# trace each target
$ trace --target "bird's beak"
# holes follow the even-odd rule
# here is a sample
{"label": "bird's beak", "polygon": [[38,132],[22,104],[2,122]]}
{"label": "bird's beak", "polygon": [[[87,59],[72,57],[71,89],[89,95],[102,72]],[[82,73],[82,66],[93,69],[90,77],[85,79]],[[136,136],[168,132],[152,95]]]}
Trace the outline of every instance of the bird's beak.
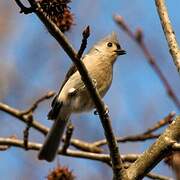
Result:
{"label": "bird's beak", "polygon": [[116,55],[122,55],[126,54],[126,51],[122,49],[118,49],[114,51],[118,54]]}

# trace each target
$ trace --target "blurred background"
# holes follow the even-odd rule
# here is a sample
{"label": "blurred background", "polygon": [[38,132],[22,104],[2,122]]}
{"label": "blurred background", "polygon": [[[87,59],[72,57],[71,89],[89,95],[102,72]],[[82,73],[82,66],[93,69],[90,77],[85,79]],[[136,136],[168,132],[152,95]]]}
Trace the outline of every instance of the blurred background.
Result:
{"label": "blurred background", "polygon": [[[91,33],[88,43],[87,51],[94,43],[109,33],[113,31],[117,32],[119,38],[122,46],[127,52],[127,55],[119,58],[114,67],[114,78],[112,86],[108,93],[104,98],[105,102],[109,107],[113,128],[116,135],[123,136],[130,135],[142,132],[172,111],[179,112],[174,103],[168,96],[162,83],[151,67],[147,62],[142,52],[139,48],[115,23],[112,18],[114,14],[118,14],[122,16],[133,31],[139,27],[144,31],[145,41],[150,51],[156,59],[156,61],[178,98],[180,99],[180,83],[178,74],[170,56],[155,5],[154,1],[134,0],[133,2],[129,0],[116,0],[112,1],[106,0],[95,1],[89,0],[80,0],[70,2],[71,11],[74,15],[74,24],[66,34],[70,41],[77,50],[80,46],[82,35],[82,30],[88,25],[90,25]],[[0,101],[6,103],[11,106],[22,110],[27,108],[39,97],[51,90],[57,91],[71,62],[71,61],[53,38],[48,33],[44,26],[34,14],[24,15],[19,13],[19,9],[14,1],[0,0]],[[57,159],[52,163],[37,160],[37,152],[33,151],[26,151],[16,148],[10,148],[9,150],[0,152],[0,172],[2,180],[18,180],[45,179],[49,171],[53,169],[57,164]],[[75,175],[78,180],[102,179],[107,180],[111,179],[112,175],[111,169],[106,165],[102,163],[94,161],[60,156],[58,159],[61,165],[65,165],[72,169]],[[90,142],[104,138],[103,130],[97,115],[96,117],[92,112],[79,115],[73,115],[72,119],[75,129],[73,136]],[[18,138],[22,138],[25,125],[19,121],[3,112],[0,112],[0,136],[7,137],[16,134]],[[180,16],[178,7],[180,7],[180,1],[177,0],[173,1],[167,0],[167,5],[172,23],[178,40],[180,39]],[[122,154],[131,153],[141,153],[154,141],[148,141],[141,143],[128,143],[120,145],[120,150]],[[46,121],[46,115],[50,108],[51,99],[42,103],[35,113],[35,118],[44,124],[50,126],[52,122]],[[162,161],[153,171],[164,175],[173,176],[171,171]],[[32,129],[30,129],[30,141],[42,142],[44,137],[39,133]]]}

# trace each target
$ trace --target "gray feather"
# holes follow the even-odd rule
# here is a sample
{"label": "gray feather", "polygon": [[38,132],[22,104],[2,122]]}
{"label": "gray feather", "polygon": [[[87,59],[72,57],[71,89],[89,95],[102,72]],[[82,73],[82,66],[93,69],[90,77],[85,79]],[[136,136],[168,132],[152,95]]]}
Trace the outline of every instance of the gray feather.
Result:
{"label": "gray feather", "polygon": [[58,148],[60,145],[65,128],[68,121],[68,119],[57,119],[53,124],[53,125],[48,133],[48,134],[44,143],[39,152],[38,157],[41,160],[46,160],[50,162],[53,161],[57,153],[58,149]]}

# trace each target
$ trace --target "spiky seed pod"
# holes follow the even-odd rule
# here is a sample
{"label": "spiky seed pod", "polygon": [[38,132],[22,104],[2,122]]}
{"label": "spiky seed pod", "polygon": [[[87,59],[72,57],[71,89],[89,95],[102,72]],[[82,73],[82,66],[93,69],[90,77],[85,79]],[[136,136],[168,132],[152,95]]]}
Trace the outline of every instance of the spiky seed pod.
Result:
{"label": "spiky seed pod", "polygon": [[63,167],[59,165],[51,171],[47,177],[48,180],[74,180],[75,178],[75,177],[72,172],[73,171],[70,171],[67,167]]}
{"label": "spiky seed pod", "polygon": [[39,0],[41,7],[49,18],[57,25],[62,32],[68,31],[73,24],[74,24],[73,21],[74,21],[73,14],[70,12],[68,4],[69,2],[70,4],[71,0]]}
{"label": "spiky seed pod", "polygon": [[60,21],[58,18],[55,23],[56,23],[56,24],[60,29],[63,33],[64,32],[68,31],[71,27],[73,24],[74,26],[74,17],[73,15],[67,7],[65,10],[64,8],[64,12],[63,17]]}

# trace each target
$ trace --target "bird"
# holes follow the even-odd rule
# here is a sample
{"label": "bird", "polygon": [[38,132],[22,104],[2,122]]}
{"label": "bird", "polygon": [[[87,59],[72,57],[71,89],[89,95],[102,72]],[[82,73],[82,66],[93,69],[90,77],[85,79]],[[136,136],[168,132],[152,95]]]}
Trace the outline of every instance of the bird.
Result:
{"label": "bird", "polygon": [[[77,113],[86,112],[91,110],[95,108],[95,106],[85,85],[84,84],[78,71],[74,65],[68,71],[58,93],[53,100],[51,104],[52,108],[48,114],[48,119],[53,120],[53,124],[45,139],[45,140],[38,154],[38,160],[45,160],[49,162],[53,161],[57,153],[64,132],[70,116],[73,113]],[[118,56],[121,55],[126,54],[125,50],[121,48],[117,35],[114,31],[108,35],[94,44],[94,45],[82,59],[82,61],[87,69],[89,74],[101,97],[103,98],[106,93],[110,87],[112,82],[113,76],[113,66]]]}

